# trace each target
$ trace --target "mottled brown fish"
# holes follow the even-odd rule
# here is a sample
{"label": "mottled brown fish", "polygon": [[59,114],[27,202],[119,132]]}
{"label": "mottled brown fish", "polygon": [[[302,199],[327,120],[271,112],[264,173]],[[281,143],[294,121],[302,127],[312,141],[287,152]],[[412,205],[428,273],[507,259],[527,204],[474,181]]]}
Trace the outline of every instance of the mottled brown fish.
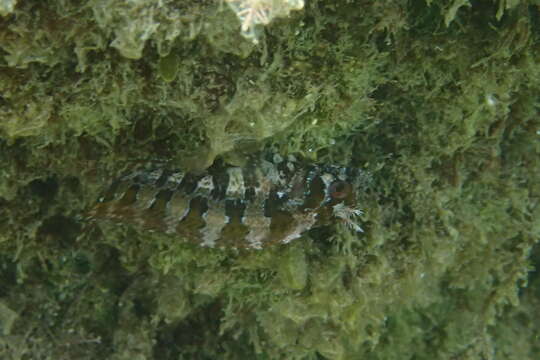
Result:
{"label": "mottled brown fish", "polygon": [[228,248],[261,249],[274,244],[284,244],[300,237],[306,230],[340,221],[344,222],[356,231],[363,231],[355,221],[361,212],[356,206],[356,199],[361,178],[359,169],[327,165],[302,165],[293,156],[285,160],[275,154],[270,161],[260,158],[252,160],[243,168],[216,163],[204,172],[197,174],[161,169],[139,169],[115,181],[100,200],[88,213],[90,219],[108,220],[135,225],[145,229],[173,234],[192,242],[208,247]]}

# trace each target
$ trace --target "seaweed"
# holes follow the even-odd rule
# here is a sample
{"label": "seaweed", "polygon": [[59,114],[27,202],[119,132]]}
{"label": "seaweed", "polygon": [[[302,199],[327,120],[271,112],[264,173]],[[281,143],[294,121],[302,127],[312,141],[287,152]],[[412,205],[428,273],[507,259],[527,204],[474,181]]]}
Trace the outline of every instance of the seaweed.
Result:
{"label": "seaweed", "polygon": [[[234,11],[221,1],[77,1],[5,1],[0,1],[0,335],[1,359],[241,359],[405,359],[538,358],[538,240],[540,236],[540,121],[538,116],[540,83],[538,1],[343,1],[307,0],[302,9],[290,9],[254,28],[258,43],[242,36],[242,25]],[[83,217],[110,181],[139,162],[160,162],[191,171],[203,170],[216,160],[241,165],[250,154],[265,148],[285,155],[298,154],[315,162],[357,166],[370,174],[359,197],[364,233],[354,233],[339,224],[314,231],[288,245],[251,253],[198,248],[162,234],[142,232],[127,225],[89,224]]]}

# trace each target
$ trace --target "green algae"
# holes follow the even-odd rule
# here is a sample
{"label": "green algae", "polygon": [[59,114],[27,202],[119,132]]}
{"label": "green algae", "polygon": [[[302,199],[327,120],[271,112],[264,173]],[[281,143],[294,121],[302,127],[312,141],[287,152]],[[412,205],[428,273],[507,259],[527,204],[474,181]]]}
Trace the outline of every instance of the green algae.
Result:
{"label": "green algae", "polygon": [[[260,29],[259,46],[242,38],[235,14],[215,1],[93,1],[82,4],[75,1],[33,2],[0,1],[0,229],[0,303],[2,307],[0,358],[13,359],[68,357],[82,359],[317,359],[435,359],[538,358],[538,275],[529,271],[538,266],[540,148],[538,43],[540,35],[538,3],[514,0],[476,3],[465,1],[308,1],[303,9]],[[219,157],[236,164],[263,147],[321,162],[360,166],[370,176],[360,197],[364,233],[354,234],[341,225],[313,231],[288,245],[258,252],[238,252],[196,248],[182,239],[111,224],[86,224],[84,214],[111,180],[137,163],[155,161],[168,166],[200,170]]]}

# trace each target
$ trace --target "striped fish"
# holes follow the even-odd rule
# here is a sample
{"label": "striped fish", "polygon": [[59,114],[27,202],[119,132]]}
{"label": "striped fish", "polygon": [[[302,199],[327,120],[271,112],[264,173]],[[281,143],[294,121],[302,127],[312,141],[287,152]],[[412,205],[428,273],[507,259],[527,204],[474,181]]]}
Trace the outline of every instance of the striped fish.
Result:
{"label": "striped fish", "polygon": [[285,159],[275,154],[270,160],[262,158],[253,159],[244,167],[227,166],[218,162],[202,173],[198,174],[162,169],[140,169],[124,176],[114,182],[99,201],[88,213],[89,218],[95,220],[107,220],[135,225],[141,228],[173,234],[202,246],[214,248],[261,249],[273,244],[285,244],[300,237],[303,233],[312,228],[342,221],[356,231],[363,231],[357,223],[357,217],[362,213],[356,206],[356,197],[358,192],[360,173],[359,169],[327,165],[321,166],[300,164],[293,156]]}

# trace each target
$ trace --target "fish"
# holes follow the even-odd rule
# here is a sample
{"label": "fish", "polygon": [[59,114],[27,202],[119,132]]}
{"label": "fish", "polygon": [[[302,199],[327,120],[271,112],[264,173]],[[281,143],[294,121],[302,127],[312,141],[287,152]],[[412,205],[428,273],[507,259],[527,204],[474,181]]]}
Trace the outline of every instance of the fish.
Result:
{"label": "fish", "polygon": [[135,169],[113,181],[96,203],[87,213],[87,218],[92,221],[110,221],[123,224],[129,224],[141,229],[169,234],[195,244],[208,248],[260,250],[278,244],[286,244],[301,237],[310,229],[342,222],[358,233],[363,231],[358,221],[363,212],[356,205],[362,182],[362,171],[358,168],[335,165],[314,164],[300,160],[293,156],[283,157],[277,154],[262,156],[251,156],[244,166],[231,166],[222,161],[217,161],[203,172],[193,172],[150,166]]}

